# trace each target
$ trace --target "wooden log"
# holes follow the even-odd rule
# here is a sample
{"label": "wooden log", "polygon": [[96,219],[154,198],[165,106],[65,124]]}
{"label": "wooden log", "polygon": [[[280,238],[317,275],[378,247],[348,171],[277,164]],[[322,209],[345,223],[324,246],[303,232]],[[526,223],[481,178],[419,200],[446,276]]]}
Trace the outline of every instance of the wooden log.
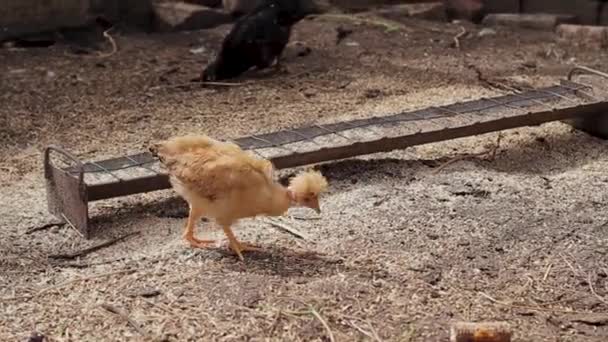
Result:
{"label": "wooden log", "polygon": [[451,330],[451,335],[450,342],[511,342],[512,333],[509,324],[505,322],[457,322],[452,325]]}

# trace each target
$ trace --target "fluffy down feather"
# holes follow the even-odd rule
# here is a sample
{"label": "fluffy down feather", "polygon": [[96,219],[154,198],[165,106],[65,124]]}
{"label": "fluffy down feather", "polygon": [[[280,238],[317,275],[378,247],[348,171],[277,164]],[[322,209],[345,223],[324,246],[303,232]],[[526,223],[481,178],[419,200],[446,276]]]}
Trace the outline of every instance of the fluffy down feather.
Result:
{"label": "fluffy down feather", "polygon": [[223,142],[204,136],[192,135],[174,138],[153,145],[150,149],[153,154],[157,155],[168,170],[171,183],[176,192],[182,196],[191,206],[184,236],[194,247],[202,247],[213,241],[196,239],[193,232],[196,223],[203,216],[215,219],[222,227],[230,242],[232,248],[242,260],[241,252],[248,249],[237,241],[231,230],[231,225],[240,219],[259,215],[278,216],[283,214],[293,205],[305,206],[320,212],[318,199],[319,195],[327,189],[327,180],[318,171],[308,171],[299,174],[291,180],[290,185],[287,189],[273,179],[274,168],[270,161],[253,157],[234,144]]}

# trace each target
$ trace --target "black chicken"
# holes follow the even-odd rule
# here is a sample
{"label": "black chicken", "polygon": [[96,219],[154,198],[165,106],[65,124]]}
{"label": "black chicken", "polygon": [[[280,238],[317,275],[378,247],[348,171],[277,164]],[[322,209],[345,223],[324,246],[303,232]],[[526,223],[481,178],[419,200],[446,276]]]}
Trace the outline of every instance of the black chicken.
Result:
{"label": "black chicken", "polygon": [[290,38],[292,26],[310,14],[315,13],[315,8],[308,6],[306,2],[291,0],[269,0],[264,2],[251,12],[238,19],[232,29],[223,41],[220,51],[215,60],[204,69],[201,76],[201,81],[215,81],[237,77],[254,66],[260,69],[268,68],[276,60],[278,66],[280,57]]}

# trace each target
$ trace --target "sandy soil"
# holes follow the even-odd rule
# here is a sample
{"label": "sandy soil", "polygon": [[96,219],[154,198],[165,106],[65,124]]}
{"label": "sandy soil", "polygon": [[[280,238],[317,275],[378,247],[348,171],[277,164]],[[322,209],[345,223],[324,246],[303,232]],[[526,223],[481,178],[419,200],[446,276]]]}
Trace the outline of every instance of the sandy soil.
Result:
{"label": "sandy soil", "polygon": [[[393,30],[341,20],[320,19],[302,22],[296,29],[284,61],[289,73],[248,75],[237,88],[174,87],[198,75],[227,28],[190,33],[116,35],[119,52],[108,58],[69,55],[65,46],[23,51],[0,50],[0,202],[0,275],[0,340],[24,340],[34,329],[55,341],[130,340],[283,340],[296,341],[329,340],[446,341],[452,320],[505,320],[514,325],[515,341],[605,341],[608,337],[608,210],[608,143],[557,123],[505,132],[496,160],[470,159],[455,163],[435,175],[432,170],[456,155],[480,151],[497,136],[485,135],[322,165],[331,184],[320,219],[305,210],[294,210],[282,221],[308,234],[315,242],[307,243],[277,231],[262,219],[241,221],[236,234],[265,248],[265,252],[249,254],[244,264],[227,252],[223,242],[211,250],[192,250],[181,241],[186,206],[169,190],[94,203],[91,210],[96,231],[92,240],[84,240],[74,230],[62,226],[26,235],[28,228],[53,221],[46,210],[40,151],[47,143],[61,144],[85,159],[109,157],[141,150],[148,142],[176,134],[199,132],[225,138],[320,122],[391,113],[400,110],[465,100],[496,94],[478,81],[473,64],[489,78],[516,77],[535,87],[558,81],[575,62],[606,70],[606,52],[586,51],[556,44],[552,33],[498,29],[497,35],[479,37],[479,28],[468,26],[459,50],[451,46],[461,26],[404,19],[404,28]],[[129,232],[141,233],[78,260],[56,261],[46,256],[80,249]],[[341,25],[355,30],[340,46],[335,44],[335,28]],[[203,222],[199,234],[224,238]],[[203,46],[206,52],[194,54],[189,50]],[[129,317],[107,310],[109,304]],[[305,46],[312,52],[299,57]]]}

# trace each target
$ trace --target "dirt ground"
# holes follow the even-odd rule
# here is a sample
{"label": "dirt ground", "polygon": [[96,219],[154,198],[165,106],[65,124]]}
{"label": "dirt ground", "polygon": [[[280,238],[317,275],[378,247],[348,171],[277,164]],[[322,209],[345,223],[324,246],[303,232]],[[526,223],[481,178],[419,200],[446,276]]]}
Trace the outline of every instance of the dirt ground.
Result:
{"label": "dirt ground", "polygon": [[[558,82],[575,62],[607,71],[607,53],[558,45],[552,33],[498,29],[496,35],[480,36],[481,27],[467,26],[458,49],[452,45],[462,26],[405,19],[398,30],[341,19],[316,19],[299,23],[286,54],[287,73],[253,73],[238,80],[239,86],[215,88],[177,87],[200,73],[228,28],[188,33],[154,34],[115,34],[119,52],[107,58],[70,54],[67,46],[24,50],[0,49],[0,236],[0,341],[23,341],[35,330],[55,341],[199,340],[376,341],[447,341],[451,321],[503,320],[512,324],[516,341],[606,341],[608,337],[608,143],[558,123],[506,131],[494,161],[476,158],[459,161],[434,174],[433,169],[457,155],[481,151],[497,137],[490,134],[322,165],[331,189],[322,200],[323,213],[319,218],[307,210],[293,210],[281,221],[306,233],[314,242],[306,243],[271,227],[264,219],[243,220],[235,231],[241,239],[261,245],[266,251],[248,254],[244,264],[227,251],[222,234],[203,221],[198,233],[222,240],[214,250],[193,250],[185,245],[181,236],[186,214],[186,205],[169,190],[92,203],[91,213],[96,233],[89,241],[67,226],[26,234],[27,229],[55,220],[47,214],[40,150],[49,143],[61,144],[85,160],[141,151],[148,142],[173,135],[194,132],[226,138],[322,122],[382,114],[498,94],[480,83],[472,65],[489,78],[515,79],[535,87]],[[76,260],[56,261],[46,256],[80,249],[129,232],[140,234]],[[352,28],[354,33],[336,46],[336,27]],[[202,47],[202,54],[189,51]]]}

